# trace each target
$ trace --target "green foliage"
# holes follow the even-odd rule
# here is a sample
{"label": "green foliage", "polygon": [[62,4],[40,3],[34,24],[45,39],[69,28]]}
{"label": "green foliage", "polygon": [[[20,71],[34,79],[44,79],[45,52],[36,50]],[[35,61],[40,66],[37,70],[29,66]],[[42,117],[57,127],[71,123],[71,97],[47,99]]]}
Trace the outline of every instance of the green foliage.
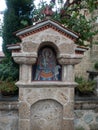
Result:
{"label": "green foliage", "polygon": [[94,64],[94,67],[97,71],[98,69],[98,61]]}
{"label": "green foliage", "polygon": [[12,81],[9,77],[9,79],[4,80],[6,81],[0,80],[0,91],[5,92],[10,92],[14,94],[14,91],[15,93],[18,89],[19,88],[15,85],[15,81]]}
{"label": "green foliage", "polygon": [[[97,18],[92,17],[88,19],[86,15],[82,13],[80,13],[84,10],[82,9],[87,9],[85,10],[89,12],[87,13],[92,13],[96,8],[96,4],[94,4],[98,1],[96,0],[87,0],[77,1],[73,0],[73,2],[68,4],[67,5],[67,1],[66,4],[64,4],[64,1],[60,0],[58,1],[59,7],[57,7],[56,2],[50,2],[50,7],[53,8],[54,8],[55,12],[54,10],[54,15],[52,17],[53,19],[58,21],[63,24],[63,25],[67,27],[75,32],[77,32],[77,35],[78,33],[80,37],[78,42],[77,43],[77,44],[82,45],[84,45],[84,42],[87,41],[92,42],[92,38],[97,32],[98,34],[98,31],[94,31],[93,28],[93,24],[91,23],[95,22],[95,19]],[[44,15],[43,13],[42,15],[42,11],[45,7],[47,3],[46,2],[42,2],[40,3],[38,8],[35,8],[35,12],[34,10],[32,17],[33,15],[33,18],[34,22],[39,20],[43,19]]]}
{"label": "green foliage", "polygon": [[81,77],[76,77],[75,81],[79,84],[78,85],[76,88],[76,91],[80,92],[81,94],[86,95],[93,94],[94,92],[94,88],[95,90],[94,85],[95,87],[95,81],[90,81],[92,80],[88,81],[87,81]]}
{"label": "green foliage", "polygon": [[17,16],[16,14],[15,16],[15,12],[14,9],[9,11],[7,9],[4,14],[4,19],[3,34],[3,52],[4,52],[6,56],[10,54],[11,53],[7,50],[6,45],[14,43],[18,43],[16,42],[20,41],[17,37],[13,35],[13,32],[17,30],[18,28],[19,20]]}
{"label": "green foliage", "polygon": [[15,84],[15,83],[18,79],[19,75],[18,70],[19,69],[17,65],[13,62],[11,58],[4,58],[6,59],[2,60],[2,64],[0,64],[0,91],[5,92],[3,93],[7,92],[11,92],[11,94],[14,94],[15,91],[15,93],[18,92],[18,88]]}
{"label": "green foliage", "polygon": [[13,32],[14,32],[20,29],[32,24],[31,16],[31,12],[33,9],[34,5],[32,0],[6,0],[7,9],[5,10],[4,15],[4,23],[2,36],[3,38],[3,44],[2,49],[3,47],[3,52],[5,53],[5,57],[6,57],[2,62],[2,64],[0,64],[0,80],[1,78],[4,82],[5,81],[9,78],[7,77],[11,77],[13,81],[14,81],[18,80],[19,74],[18,64],[17,66],[16,62],[15,64],[11,57],[11,52],[7,49],[6,45],[12,44],[16,44],[17,42],[21,42],[21,40],[14,35],[13,36]]}
{"label": "green foliage", "polygon": [[10,76],[13,81],[19,80],[18,79],[19,75],[18,71],[19,71],[18,65],[14,63],[14,61],[10,58],[4,58],[6,59],[2,60],[2,64],[0,64],[0,79],[5,80],[9,78]]}
{"label": "green foliage", "polygon": [[4,13],[4,19],[3,34],[3,51],[7,57],[8,56],[10,55],[10,52],[7,50],[6,45],[10,44],[14,44],[18,42],[20,42],[20,38],[19,40],[15,35],[12,34],[16,31],[27,26],[32,24],[31,15],[31,11],[33,10],[34,6],[33,2],[31,1],[33,0],[20,0],[22,1],[14,0],[6,0],[7,8],[5,12]]}
{"label": "green foliage", "polygon": [[0,38],[2,35],[2,24],[0,19]]}

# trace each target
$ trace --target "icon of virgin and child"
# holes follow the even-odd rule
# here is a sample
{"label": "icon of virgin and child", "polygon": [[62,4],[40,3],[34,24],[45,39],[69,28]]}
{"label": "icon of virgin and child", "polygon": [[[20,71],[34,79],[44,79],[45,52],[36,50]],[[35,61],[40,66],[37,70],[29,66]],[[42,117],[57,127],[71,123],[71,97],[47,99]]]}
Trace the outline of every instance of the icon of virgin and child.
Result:
{"label": "icon of virgin and child", "polygon": [[45,81],[56,81],[60,80],[60,74],[61,66],[57,64],[56,57],[55,53],[54,52],[51,48],[47,47],[45,48],[44,48],[40,51],[38,56],[36,69],[35,76],[34,80]]}

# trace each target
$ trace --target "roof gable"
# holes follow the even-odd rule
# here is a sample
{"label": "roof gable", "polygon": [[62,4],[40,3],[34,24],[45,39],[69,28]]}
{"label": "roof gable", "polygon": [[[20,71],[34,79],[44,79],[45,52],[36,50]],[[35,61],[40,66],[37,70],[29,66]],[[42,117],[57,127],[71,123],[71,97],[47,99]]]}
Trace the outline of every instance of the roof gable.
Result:
{"label": "roof gable", "polygon": [[66,36],[71,39],[74,40],[75,40],[80,37],[76,34],[76,33],[72,31],[67,28],[66,28],[59,23],[53,20],[48,19],[48,20],[43,21],[35,25],[31,26],[28,27],[20,30],[16,32],[15,31],[16,36],[17,36],[22,39],[23,38],[27,36],[32,35],[36,33],[40,32],[49,28],[51,28],[65,36]]}

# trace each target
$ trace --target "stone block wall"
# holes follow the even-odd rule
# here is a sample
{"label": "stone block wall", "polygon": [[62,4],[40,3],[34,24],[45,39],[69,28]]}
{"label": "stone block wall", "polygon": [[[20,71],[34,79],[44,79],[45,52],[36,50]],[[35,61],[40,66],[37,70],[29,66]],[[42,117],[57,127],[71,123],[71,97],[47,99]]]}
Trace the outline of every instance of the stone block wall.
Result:
{"label": "stone block wall", "polygon": [[18,102],[0,102],[0,130],[18,130]]}
{"label": "stone block wall", "polygon": [[90,49],[88,50],[84,53],[84,56],[80,63],[75,66],[75,75],[78,77],[83,77],[87,79],[88,77],[87,69],[88,70],[92,70],[93,66],[92,64],[90,54],[91,56],[90,52],[91,54],[91,50]]}
{"label": "stone block wall", "polygon": [[85,50],[84,56],[80,63],[75,66],[75,75],[79,77],[81,77],[81,76],[87,79],[88,79],[88,75],[87,71],[90,70],[90,71],[94,70],[94,65],[97,60],[98,62],[98,45],[95,44],[91,47],[93,48],[89,48],[86,52]]}
{"label": "stone block wall", "polygon": [[[91,61],[93,64],[97,61],[98,63],[98,45],[94,44],[91,49]],[[98,36],[97,37],[98,39]]]}
{"label": "stone block wall", "polygon": [[98,102],[88,101],[84,102],[86,101],[83,102],[79,101],[75,103],[75,110],[74,112],[75,118],[74,120],[75,130],[98,130]]}
{"label": "stone block wall", "polygon": [[[96,101],[75,101],[75,105],[74,116],[75,117],[74,122],[75,130],[98,130],[98,102]],[[0,102],[0,130],[18,130],[18,118],[19,120],[18,116],[19,102],[8,102],[4,101],[6,102]],[[58,123],[60,123],[59,121]]]}
{"label": "stone block wall", "polygon": [[81,130],[98,130],[98,113],[97,113],[93,110],[87,110],[89,111],[85,110],[75,110],[75,122],[74,120],[75,124],[76,130],[79,130],[81,127]]}

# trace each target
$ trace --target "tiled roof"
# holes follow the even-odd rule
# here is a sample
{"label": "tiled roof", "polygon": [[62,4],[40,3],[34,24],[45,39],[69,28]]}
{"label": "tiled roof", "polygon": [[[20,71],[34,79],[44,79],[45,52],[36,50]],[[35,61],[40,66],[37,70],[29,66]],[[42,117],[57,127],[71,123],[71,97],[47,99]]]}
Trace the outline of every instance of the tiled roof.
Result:
{"label": "tiled roof", "polygon": [[19,30],[13,34],[17,34],[15,35],[21,38],[25,37],[29,35],[31,35],[38,32],[42,31],[46,29],[51,28],[55,30],[63,35],[64,35],[72,39],[73,40],[77,39],[78,37],[79,39],[79,35],[71,30],[63,26],[61,26],[63,25],[53,20],[47,19],[49,20],[45,20],[40,22],[35,25],[30,26],[26,28]]}

